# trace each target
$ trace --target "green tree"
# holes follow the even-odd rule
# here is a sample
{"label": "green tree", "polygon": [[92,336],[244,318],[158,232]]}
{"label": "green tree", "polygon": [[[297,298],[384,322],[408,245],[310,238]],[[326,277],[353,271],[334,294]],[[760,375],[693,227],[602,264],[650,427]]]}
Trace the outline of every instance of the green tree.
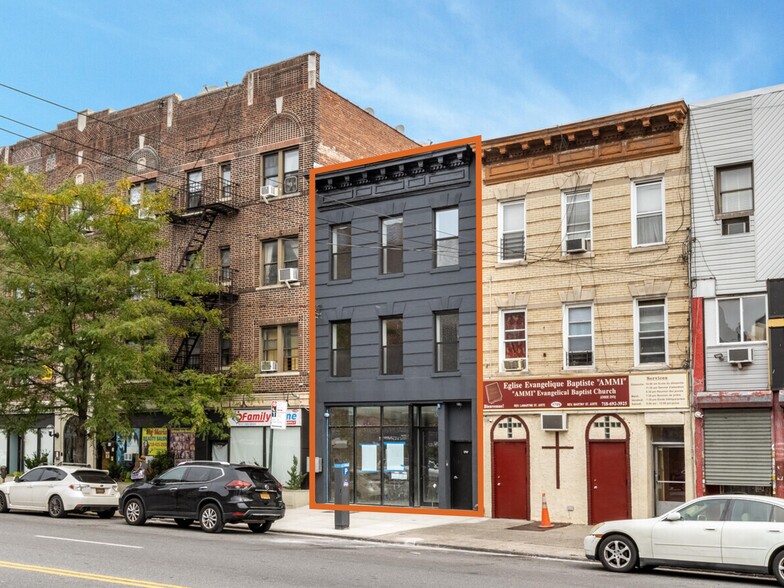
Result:
{"label": "green tree", "polygon": [[38,414],[59,411],[76,417],[75,458],[86,460],[86,437],[107,438],[113,431],[128,432],[132,415],[156,409],[168,414],[174,426],[192,426],[201,437],[223,434],[230,411],[227,400],[246,391],[248,366],[217,374],[175,370],[170,349],[196,326],[205,329],[221,327],[220,310],[205,306],[205,297],[217,293],[220,286],[210,279],[207,271],[193,266],[181,272],[167,272],[155,257],[166,245],[160,238],[170,197],[165,193],[145,193],[142,198],[143,216],[129,203],[127,184],[112,190],[101,184],[84,185],[66,184],[54,191],[45,190],[43,178],[0,164],[0,361],[0,426],[14,431],[27,430]]}

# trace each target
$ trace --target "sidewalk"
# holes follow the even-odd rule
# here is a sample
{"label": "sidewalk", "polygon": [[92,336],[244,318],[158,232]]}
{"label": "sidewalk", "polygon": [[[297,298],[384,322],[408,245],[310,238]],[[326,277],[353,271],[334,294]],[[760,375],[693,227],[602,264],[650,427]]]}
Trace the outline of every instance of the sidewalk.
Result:
{"label": "sidewalk", "polygon": [[518,520],[452,516],[362,512],[351,512],[349,529],[339,530],[334,529],[334,511],[312,510],[306,506],[287,510],[285,518],[272,524],[272,532],[291,533],[345,538],[412,545],[444,547],[500,553],[581,560],[585,558],[582,548],[583,538],[590,532],[591,526],[555,523],[555,527],[547,530],[539,529],[536,522]]}

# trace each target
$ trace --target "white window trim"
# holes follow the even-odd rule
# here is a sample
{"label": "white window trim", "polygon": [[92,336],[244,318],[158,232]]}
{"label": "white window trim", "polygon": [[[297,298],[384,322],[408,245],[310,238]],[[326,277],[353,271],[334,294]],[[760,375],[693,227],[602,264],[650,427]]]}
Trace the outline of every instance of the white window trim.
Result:
{"label": "white window trim", "polygon": [[[658,177],[640,178],[631,181],[631,221],[632,247],[646,247],[662,245],[666,243],[666,188],[663,175]],[[662,240],[658,242],[638,244],[637,233],[637,186],[651,183],[660,182],[661,187],[660,196],[662,223]]]}
{"label": "white window trim", "polygon": [[588,194],[589,214],[589,235],[587,239],[591,242],[591,251],[593,248],[593,203],[592,188],[587,188],[585,189],[579,189],[562,192],[562,252],[566,254],[567,228],[567,198],[570,196],[574,196],[582,194]]}
{"label": "white window trim", "polygon": [[[498,248],[498,260],[500,263],[507,262],[515,262],[525,260],[525,253],[527,250],[527,244],[526,231],[527,219],[526,198],[512,200],[499,202],[497,214],[498,224],[497,246]],[[523,209],[523,256],[518,258],[513,258],[505,259],[503,256],[503,238],[504,234],[503,219],[504,218],[503,211],[505,206],[510,206],[522,203]]]}
{"label": "white window trim", "polygon": [[[564,370],[591,370],[595,369],[596,358],[595,345],[595,328],[594,307],[593,302],[589,304],[569,304],[563,306],[563,322],[562,326],[563,340],[563,353],[562,361]],[[569,339],[569,309],[576,308],[587,308],[591,309],[591,346],[592,364],[584,366],[572,366],[568,365]]]}
{"label": "white window trim", "polygon": [[[666,297],[662,296],[655,297],[635,298],[634,303],[634,366],[640,368],[660,368],[665,366],[669,366],[669,343],[668,320],[668,301]],[[665,359],[663,363],[641,363],[640,358],[640,346],[639,303],[647,301],[663,299],[664,313],[664,351]]]}
{"label": "white window trim", "polygon": [[525,313],[525,322],[524,326],[526,335],[525,340],[526,352],[525,356],[526,364],[524,371],[528,371],[528,313],[526,308],[508,308],[499,310],[499,334],[498,338],[499,346],[499,372],[505,372],[504,365],[504,360],[507,359],[505,355],[505,334],[504,319],[506,314],[513,313],[517,313],[521,312]]}
{"label": "white window trim", "polygon": [[[728,300],[748,298],[760,296],[765,297],[766,326],[768,318],[767,294],[763,292],[749,293],[733,296],[723,296],[715,298],[715,311],[714,315],[715,329],[715,345],[727,347],[733,347],[750,345],[759,346],[767,346],[769,342],[767,338],[762,341],[748,341],[720,342],[720,335],[719,308],[719,302]],[[740,308],[740,314],[741,326],[743,323],[743,305],[741,301]]]}

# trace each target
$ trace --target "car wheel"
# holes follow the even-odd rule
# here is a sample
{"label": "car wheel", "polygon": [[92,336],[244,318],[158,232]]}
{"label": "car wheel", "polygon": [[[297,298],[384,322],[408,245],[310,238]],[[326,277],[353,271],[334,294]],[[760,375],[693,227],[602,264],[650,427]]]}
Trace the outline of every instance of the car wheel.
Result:
{"label": "car wheel", "polygon": [[127,524],[136,526],[145,524],[146,519],[144,507],[140,499],[136,498],[131,498],[126,503],[123,510],[124,517]]}
{"label": "car wheel", "polygon": [[262,523],[248,523],[248,528],[254,533],[266,533],[271,527],[273,521],[266,521]]}
{"label": "car wheel", "polygon": [[199,522],[202,530],[209,533],[218,533],[223,529],[224,523],[222,513],[219,507],[215,504],[209,503],[202,508],[199,517]]}
{"label": "car wheel", "polygon": [[599,559],[606,570],[614,572],[628,572],[634,568],[637,562],[637,549],[633,542],[628,538],[620,535],[610,535],[602,540],[599,546]]}
{"label": "car wheel", "polygon": [[7,500],[4,493],[0,490],[0,513],[5,513],[9,512],[8,503],[7,505]]}
{"label": "car wheel", "polygon": [[772,568],[772,572],[779,585],[784,586],[784,551],[781,551],[773,557],[771,568]]}
{"label": "car wheel", "polygon": [[49,500],[48,505],[48,513],[51,517],[56,518],[62,518],[66,516],[66,512],[61,498],[57,495],[53,495]]}
{"label": "car wheel", "polygon": [[174,520],[178,527],[185,528],[189,527],[194,521],[194,519],[184,518],[175,518]]}
{"label": "car wheel", "polygon": [[116,513],[116,509],[108,509],[110,510],[98,511],[97,513],[98,517],[102,519],[108,519],[112,518],[115,514]]}

